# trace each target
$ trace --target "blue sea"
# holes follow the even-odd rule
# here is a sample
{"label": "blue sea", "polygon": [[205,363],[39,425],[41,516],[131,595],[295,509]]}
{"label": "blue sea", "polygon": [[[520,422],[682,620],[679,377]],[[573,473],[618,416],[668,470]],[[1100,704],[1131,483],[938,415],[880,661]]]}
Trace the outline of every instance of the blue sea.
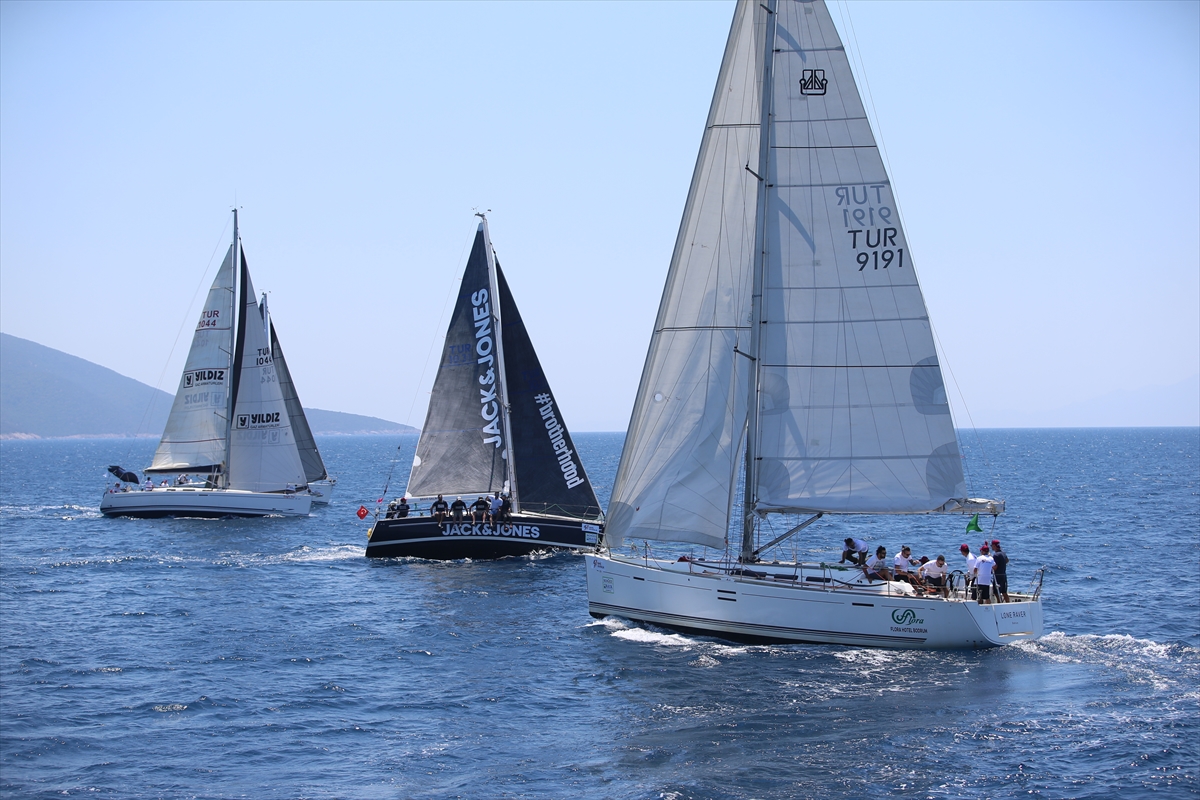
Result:
{"label": "blue sea", "polygon": [[[1025,587],[1043,565],[1046,635],[1040,641],[980,652],[905,652],[825,646],[744,646],[588,616],[583,557],[569,554],[466,563],[366,559],[358,506],[402,491],[415,442],[411,437],[327,437],[318,442],[338,485],[334,503],[301,520],[108,520],[97,512],[107,464],[144,467],[157,444],[150,440],[53,440],[0,442],[0,793],[6,797],[233,798],[802,798],[1195,797],[1200,787],[1200,430],[1190,429],[988,430],[963,435],[973,493],[1006,498],[1009,512],[984,534],[1005,544],[1012,588]],[[966,521],[957,517],[824,519],[784,546],[788,556],[834,560],[846,534],[957,561]],[[620,455],[621,434],[577,434],[577,447],[605,503]]]}

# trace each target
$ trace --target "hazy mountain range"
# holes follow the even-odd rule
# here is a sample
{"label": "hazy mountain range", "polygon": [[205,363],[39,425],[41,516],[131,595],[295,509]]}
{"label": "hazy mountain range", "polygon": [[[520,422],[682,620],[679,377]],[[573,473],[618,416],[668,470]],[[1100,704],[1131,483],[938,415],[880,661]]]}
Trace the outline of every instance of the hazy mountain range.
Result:
{"label": "hazy mountain range", "polygon": [[[174,396],[99,365],[25,339],[0,333],[0,438],[28,438],[106,436],[161,436]],[[413,427],[373,417],[318,409],[305,408],[305,413],[314,434],[404,433],[417,431]]]}

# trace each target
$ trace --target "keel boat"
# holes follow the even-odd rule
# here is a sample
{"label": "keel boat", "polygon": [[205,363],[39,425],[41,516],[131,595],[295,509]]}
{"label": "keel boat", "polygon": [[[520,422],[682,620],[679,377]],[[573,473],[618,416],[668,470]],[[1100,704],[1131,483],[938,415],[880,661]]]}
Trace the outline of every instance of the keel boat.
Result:
{"label": "keel boat", "polygon": [[[587,558],[588,611],[730,639],[917,648],[985,648],[1038,637],[1043,629],[1040,582],[1027,593],[1009,593],[1013,602],[981,606],[960,582],[951,592],[931,594],[893,580],[870,580],[862,569],[769,560],[774,548],[827,515],[1001,514],[1004,503],[969,497],[930,323],[889,179],[838,33],[822,0],[741,0],[737,5],[612,495],[602,547]],[[663,542],[705,547],[716,557],[676,556]],[[780,537],[766,532],[770,520],[786,520],[788,529]],[[634,554],[618,552],[632,541]]]}
{"label": "keel boat", "polygon": [[[408,556],[439,560],[500,558],[548,550],[592,550],[598,543],[603,523],[600,506],[493,250],[486,218],[481,215],[461,284],[410,474],[407,499],[423,498],[431,507],[440,495],[448,506],[463,505],[440,516],[391,511],[380,517],[378,505],[365,552],[368,557]],[[488,502],[489,511],[470,512],[476,502]],[[495,514],[489,507],[505,502]]]}
{"label": "keel boat", "polygon": [[[155,517],[172,516],[224,517],[228,516],[307,515],[314,502],[329,502],[333,481],[326,471],[297,394],[264,298],[258,302],[238,234],[237,213],[234,209],[233,240],[207,296],[168,420],[151,466],[145,470],[147,487],[128,491],[116,486],[103,494],[100,509],[107,516]],[[136,476],[117,467],[112,472]]]}

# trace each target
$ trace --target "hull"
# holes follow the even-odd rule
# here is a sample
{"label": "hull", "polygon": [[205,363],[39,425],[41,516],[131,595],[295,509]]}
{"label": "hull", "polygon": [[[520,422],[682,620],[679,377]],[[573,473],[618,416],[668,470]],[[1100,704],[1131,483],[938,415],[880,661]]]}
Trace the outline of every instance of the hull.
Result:
{"label": "hull", "polygon": [[949,598],[915,595],[906,583],[867,583],[855,573],[814,565],[754,566],[755,575],[734,575],[716,565],[595,554],[587,557],[588,612],[594,617],[617,616],[671,628],[742,641],[815,643],[917,649],[973,649],[994,647],[1041,636],[1043,628],[1041,600],[1035,596],[1009,594],[1016,602],[982,606],[957,592]]}
{"label": "hull", "polygon": [[525,514],[516,514],[507,522],[474,524],[468,519],[460,522],[447,519],[441,526],[429,516],[377,520],[369,533],[366,553],[367,557],[413,557],[438,560],[489,559],[526,555],[536,552],[556,549],[593,550],[603,529],[600,525],[580,520]]}
{"label": "hull", "polygon": [[105,493],[99,508],[105,516],[125,516],[143,518],[155,518],[168,516],[218,518],[222,517],[305,516],[309,514],[312,500],[308,494],[262,493],[234,490],[170,487],[119,493]]}
{"label": "hull", "polygon": [[308,492],[311,497],[311,501],[313,505],[326,505],[330,503],[336,481],[332,479],[322,480],[308,483]]}

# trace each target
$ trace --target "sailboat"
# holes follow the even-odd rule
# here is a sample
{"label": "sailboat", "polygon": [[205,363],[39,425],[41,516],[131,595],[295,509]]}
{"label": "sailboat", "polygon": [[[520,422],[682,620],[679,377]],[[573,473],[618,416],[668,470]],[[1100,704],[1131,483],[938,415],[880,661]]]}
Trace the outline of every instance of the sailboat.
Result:
{"label": "sailboat", "polygon": [[[258,302],[239,237],[237,213],[234,209],[233,240],[207,295],[166,426],[150,467],[146,469],[147,489],[105,492],[100,507],[104,515],[142,517],[183,516],[216,517],[234,516],[307,515],[314,501],[328,502],[332,484],[314,441],[270,317],[265,296]],[[318,498],[313,485],[325,486]],[[152,485],[161,476],[162,485]]]}
{"label": "sailboat", "polygon": [[[738,0],[615,483],[602,547],[587,559],[588,612],[737,640],[825,643],[925,649],[983,648],[1039,637],[1043,628],[1040,585],[995,606],[973,601],[960,580],[946,598],[893,580],[869,580],[862,569],[769,559],[774,548],[827,515],[1001,514],[1004,503],[967,496],[960,454],[928,315],[889,180],[840,38],[822,0]],[[651,555],[652,541],[704,546],[704,554],[691,553]],[[632,540],[633,555],[616,552]]]}
{"label": "sailboat", "polygon": [[450,505],[460,498],[468,508],[481,499],[508,500],[503,512],[452,512],[440,519],[428,514],[399,516],[393,512],[373,521],[365,554],[370,557],[411,556],[430,559],[491,559],[557,549],[594,550],[604,529],[600,506],[492,247],[487,219],[479,213],[480,219],[446,336],[441,360],[409,477],[407,499],[442,497]]}

